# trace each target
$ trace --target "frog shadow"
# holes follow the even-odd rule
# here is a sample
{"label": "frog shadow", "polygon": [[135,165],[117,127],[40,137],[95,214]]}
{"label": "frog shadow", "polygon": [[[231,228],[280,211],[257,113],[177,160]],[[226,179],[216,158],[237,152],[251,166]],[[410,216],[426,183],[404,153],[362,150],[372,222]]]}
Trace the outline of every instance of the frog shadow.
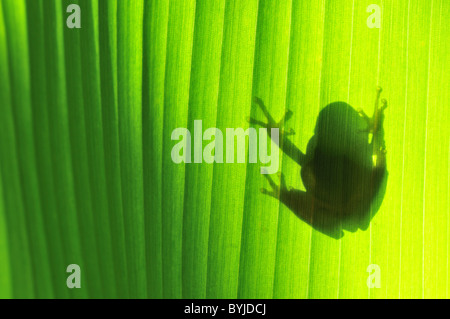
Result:
{"label": "frog shadow", "polygon": [[[283,151],[301,166],[301,176],[306,191],[286,188],[283,175],[279,175],[281,184],[279,187],[266,175],[272,187],[278,187],[278,199],[298,217],[318,231],[332,238],[339,239],[344,236],[343,230],[355,233],[358,229],[366,230],[369,226],[372,219],[378,211],[385,196],[388,175],[385,155],[375,167],[373,161],[373,146],[369,141],[369,134],[367,130],[367,122],[351,106],[344,102],[334,102],[322,109],[317,119],[314,134],[307,146],[306,154],[301,151],[285,137],[281,140]],[[384,132],[382,124],[376,136],[384,147]]]}

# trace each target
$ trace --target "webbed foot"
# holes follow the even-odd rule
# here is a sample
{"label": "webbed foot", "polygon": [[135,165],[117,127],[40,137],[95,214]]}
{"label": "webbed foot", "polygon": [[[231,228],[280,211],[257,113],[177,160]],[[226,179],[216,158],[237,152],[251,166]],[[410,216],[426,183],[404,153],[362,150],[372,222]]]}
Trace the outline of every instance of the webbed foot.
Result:
{"label": "webbed foot", "polygon": [[250,124],[254,124],[268,129],[273,128],[280,128],[280,134],[286,136],[295,134],[294,130],[290,129],[287,131],[283,129],[284,122],[289,120],[292,117],[293,113],[292,111],[288,110],[286,112],[283,116],[279,121],[275,121],[268,111],[263,101],[258,97],[254,97],[254,103],[258,104],[267,119],[267,123],[255,119],[251,117],[248,117],[247,120]]}
{"label": "webbed foot", "polygon": [[278,185],[274,182],[270,176],[271,175],[264,175],[267,179],[271,187],[271,191],[264,188],[261,188],[261,193],[271,196],[275,198],[279,199],[282,192],[286,192],[289,190],[288,189],[285,182],[284,175],[280,172],[276,175],[278,176],[280,181],[280,185]]}

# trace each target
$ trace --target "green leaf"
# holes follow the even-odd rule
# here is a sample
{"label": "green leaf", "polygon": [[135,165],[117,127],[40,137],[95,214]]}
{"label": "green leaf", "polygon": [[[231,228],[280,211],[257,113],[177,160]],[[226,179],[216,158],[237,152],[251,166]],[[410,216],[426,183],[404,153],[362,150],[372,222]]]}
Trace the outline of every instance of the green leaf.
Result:
{"label": "green leaf", "polygon": [[[449,298],[450,187],[449,64],[450,29],[446,20],[450,13],[450,2],[443,0],[356,1],[190,0],[0,0],[0,298]],[[249,144],[245,145],[246,163],[193,163],[211,141],[196,140],[195,121],[202,120],[202,133],[209,128],[219,128],[224,136],[224,160],[228,151],[225,138],[227,128],[259,128],[248,124],[246,118],[264,119],[261,109],[252,102],[254,97],[261,98],[276,121],[289,109],[293,117],[283,125],[297,133],[288,139],[304,153],[315,131],[319,112],[332,102],[343,101],[371,115],[378,85],[383,87],[382,97],[388,100],[384,124],[388,175],[386,188],[376,197],[370,209],[372,220],[367,230],[344,231],[342,239],[332,238],[310,226],[280,201],[259,191],[270,186],[259,170],[265,163],[249,163]],[[175,142],[171,133],[177,128],[190,129],[192,163],[174,164],[171,154]],[[278,164],[288,186],[305,192],[300,165],[280,151]],[[81,266],[81,289],[67,289],[67,268],[71,263]],[[81,10],[81,29],[67,28],[68,5],[77,3]],[[369,264],[381,267],[381,288],[367,287]],[[370,28],[367,24],[371,3],[381,7],[381,28]],[[345,130],[351,123],[341,122],[340,126]]]}

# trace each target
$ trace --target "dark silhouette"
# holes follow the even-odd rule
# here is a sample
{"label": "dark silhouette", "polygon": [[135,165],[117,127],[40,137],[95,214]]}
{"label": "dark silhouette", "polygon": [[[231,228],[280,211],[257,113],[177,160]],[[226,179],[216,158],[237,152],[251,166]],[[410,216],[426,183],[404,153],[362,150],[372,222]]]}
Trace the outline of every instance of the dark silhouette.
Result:
{"label": "dark silhouette", "polygon": [[328,105],[320,112],[316,124],[314,135],[308,143],[306,154],[302,152],[289,140],[287,136],[294,134],[292,130],[287,132],[282,129],[285,123],[292,115],[291,111],[287,112],[281,121],[275,122],[261,99],[255,97],[255,103],[259,105],[267,119],[267,123],[250,118],[247,120],[252,124],[260,125],[267,128],[270,135],[270,128],[280,128],[279,148],[301,166],[301,177],[306,191],[287,188],[283,175],[279,173],[280,185],[276,184],[269,175],[265,175],[268,180],[272,190],[262,189],[262,193],[266,194],[278,199],[301,219],[317,230],[331,237],[338,239],[344,235],[343,229],[353,232],[359,229],[366,230],[380,206],[385,193],[387,181],[386,158],[383,123],[384,117],[383,113],[387,106],[386,100],[382,99],[382,107],[377,106],[382,88],[378,88],[373,117],[367,116],[362,109],[355,110],[345,102],[335,102]]}

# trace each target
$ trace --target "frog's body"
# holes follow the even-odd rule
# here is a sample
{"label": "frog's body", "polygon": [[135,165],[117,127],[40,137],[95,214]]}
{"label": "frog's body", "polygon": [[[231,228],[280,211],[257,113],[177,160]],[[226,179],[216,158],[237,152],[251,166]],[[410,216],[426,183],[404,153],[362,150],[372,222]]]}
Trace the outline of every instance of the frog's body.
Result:
{"label": "frog's body", "polygon": [[[343,236],[342,229],[353,231],[367,228],[373,215],[370,208],[374,198],[385,180],[386,174],[386,165],[383,123],[384,116],[383,112],[387,104],[384,100],[382,107],[378,108],[378,100],[382,89],[378,89],[373,118],[369,118],[362,110],[355,111],[351,106],[344,102],[335,102],[330,104],[321,111],[316,124],[315,133],[308,144],[306,154],[301,153],[286,137],[288,134],[283,131],[280,146],[285,153],[301,165],[301,176],[306,192],[298,190],[287,189],[281,176],[281,186],[276,185],[269,177],[269,181],[272,187],[272,191],[262,189],[264,193],[278,198],[302,219],[317,229],[332,237],[339,238]],[[268,113],[262,101],[256,100],[268,118],[267,127],[282,127],[282,121],[276,123]],[[251,123],[262,125],[262,122],[251,119]]]}

